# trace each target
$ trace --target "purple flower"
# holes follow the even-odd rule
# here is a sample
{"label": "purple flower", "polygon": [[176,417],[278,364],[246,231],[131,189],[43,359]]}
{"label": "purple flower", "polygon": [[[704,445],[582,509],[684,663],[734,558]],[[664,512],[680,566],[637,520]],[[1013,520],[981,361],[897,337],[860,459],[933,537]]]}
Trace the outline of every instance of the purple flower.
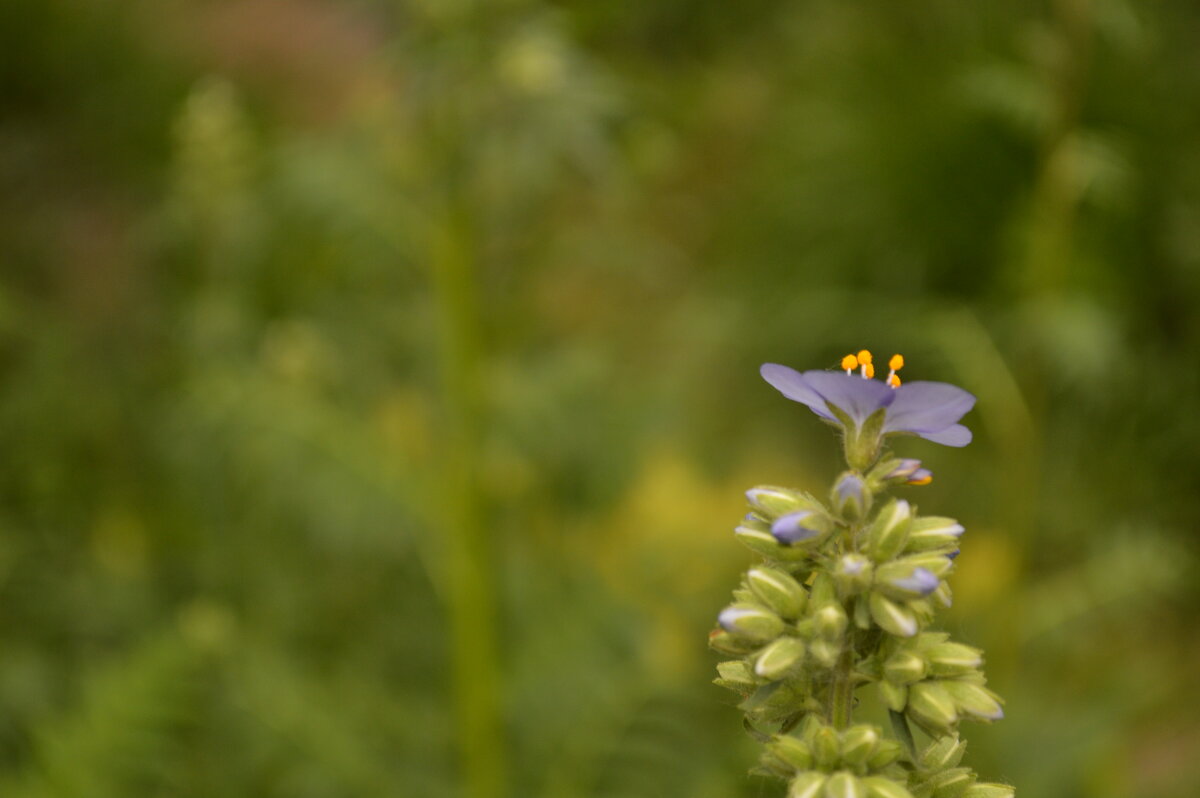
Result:
{"label": "purple flower", "polygon": [[882,434],[910,433],[940,444],[958,447],[967,445],[972,439],[971,430],[956,422],[973,407],[976,398],[965,390],[946,383],[922,381],[905,383],[897,387],[855,373],[817,370],[800,372],[785,366],[767,363],[759,370],[764,379],[789,399],[802,403],[819,416],[836,424],[841,424],[833,407],[859,429],[870,416],[881,409],[885,412]]}
{"label": "purple flower", "polygon": [[788,545],[814,538],[820,535],[821,531],[805,525],[805,520],[814,515],[812,511],[800,510],[783,515],[774,522],[771,527],[772,535],[781,543]]}

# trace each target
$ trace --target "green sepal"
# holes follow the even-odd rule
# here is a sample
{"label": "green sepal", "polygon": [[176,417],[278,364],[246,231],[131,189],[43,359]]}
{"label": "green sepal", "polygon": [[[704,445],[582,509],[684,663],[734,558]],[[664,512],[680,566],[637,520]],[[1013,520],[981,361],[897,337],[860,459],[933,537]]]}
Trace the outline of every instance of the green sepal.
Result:
{"label": "green sepal", "polygon": [[968,768],[959,767],[940,772],[930,777],[926,782],[932,791],[932,798],[959,798],[968,787],[975,782],[975,774]]}
{"label": "green sepal", "polygon": [[911,652],[904,650],[895,652],[884,664],[883,669],[885,676],[889,681],[899,684],[910,684],[921,680],[926,676],[928,669],[925,659]]}
{"label": "green sepal", "polygon": [[830,770],[840,762],[840,742],[838,733],[832,728],[828,726],[822,726],[811,733],[810,744],[816,766],[824,770]]}
{"label": "green sepal", "polygon": [[758,566],[749,570],[746,577],[746,582],[755,597],[785,619],[795,619],[803,612],[808,598],[807,592],[788,572],[765,566]]}
{"label": "green sepal", "polygon": [[789,561],[793,562],[805,559],[810,555],[810,551],[799,546],[786,546],[779,543],[770,532],[754,528],[746,525],[736,527],[733,534],[737,540],[753,552],[769,560]]}
{"label": "green sepal", "polygon": [[958,676],[976,671],[983,665],[982,650],[963,644],[952,642],[944,642],[926,649],[925,656],[929,663],[930,673],[935,676],[943,677]]}
{"label": "green sepal", "polygon": [[1012,786],[995,783],[977,783],[967,788],[960,798],[1012,798],[1015,794],[1015,790]]}
{"label": "green sepal", "polygon": [[873,776],[862,780],[867,789],[869,798],[914,798],[906,787],[886,777],[880,776]]}
{"label": "green sepal", "polygon": [[758,645],[733,635],[721,628],[710,630],[708,641],[709,647],[720,653],[735,656],[747,655],[757,650]]}
{"label": "green sepal", "polygon": [[921,752],[918,763],[922,769],[932,771],[940,771],[956,767],[962,759],[966,749],[966,742],[961,740],[955,735],[946,735],[935,740]]}
{"label": "green sepal", "polygon": [[723,613],[730,610],[735,611],[731,619],[723,628],[734,635],[755,643],[765,643],[777,637],[784,630],[784,622],[771,610],[758,604],[745,602],[737,602],[729,606]]}
{"label": "green sepal", "polygon": [[868,535],[868,550],[872,559],[877,563],[883,563],[893,558],[902,551],[909,534],[912,521],[911,507],[907,501],[900,499],[893,499],[876,514]]}
{"label": "green sepal", "polygon": [[993,721],[1003,718],[1003,714],[1000,697],[982,685],[966,681],[944,681],[940,683],[960,711],[969,715],[978,720]]}
{"label": "green sepal", "polygon": [[758,683],[749,665],[743,660],[732,660],[719,663],[717,667],[719,678],[714,680],[714,684],[745,694],[749,693],[758,688]]}
{"label": "green sepal", "polygon": [[810,747],[803,741],[791,735],[778,735],[767,746],[767,750],[794,771],[803,771],[812,769],[814,759]]}
{"label": "green sepal", "polygon": [[905,709],[908,698],[908,687],[892,683],[885,680],[878,683],[878,687],[881,698],[885,705],[894,712],[901,712]]}
{"label": "green sepal", "polygon": [[897,760],[903,751],[901,744],[894,740],[887,738],[881,738],[874,752],[867,759],[867,764],[870,769],[876,771],[883,769]]}
{"label": "green sepal", "polygon": [[869,725],[856,725],[842,733],[841,742],[841,758],[843,762],[855,766],[865,764],[877,747],[881,740],[879,731],[876,727]]}
{"label": "green sepal", "polygon": [[945,734],[952,730],[958,719],[956,703],[939,681],[925,681],[909,686],[906,714],[922,727],[932,734]]}
{"label": "green sepal", "polygon": [[827,777],[822,773],[811,771],[800,773],[792,779],[789,785],[788,798],[816,798],[821,795]]}
{"label": "green sepal", "polygon": [[856,776],[846,771],[840,771],[830,776],[825,785],[824,798],[867,798],[866,788]]}
{"label": "green sepal", "polygon": [[755,661],[754,674],[760,677],[773,680],[782,678],[800,666],[803,662],[806,653],[804,642],[798,638],[785,636],[777,639],[762,650]]}
{"label": "green sepal", "polygon": [[840,642],[835,642],[822,639],[817,639],[812,642],[809,647],[809,652],[814,660],[822,667],[829,669],[835,666],[840,655],[842,646]]}
{"label": "green sepal", "polygon": [[911,610],[892,601],[877,592],[872,592],[869,599],[869,606],[871,615],[876,624],[889,633],[901,637],[912,637],[918,632],[919,627],[916,616]]}
{"label": "green sepal", "polygon": [[816,631],[824,639],[831,642],[839,641],[844,635],[848,622],[847,614],[839,603],[830,603],[822,606],[813,613]]}

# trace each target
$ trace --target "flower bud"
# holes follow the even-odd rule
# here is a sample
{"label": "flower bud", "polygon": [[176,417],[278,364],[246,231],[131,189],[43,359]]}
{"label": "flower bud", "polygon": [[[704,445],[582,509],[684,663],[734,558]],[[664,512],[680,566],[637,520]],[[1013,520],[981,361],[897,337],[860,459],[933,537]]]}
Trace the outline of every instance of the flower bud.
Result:
{"label": "flower bud", "polygon": [[826,775],[815,771],[807,771],[798,774],[789,784],[788,798],[817,798],[822,795],[826,780]]}
{"label": "flower bud", "polygon": [[910,686],[906,711],[911,718],[932,735],[948,733],[957,722],[958,716],[955,703],[940,681],[925,681]]}
{"label": "flower bud", "polygon": [[849,729],[842,734],[841,745],[841,760],[850,765],[863,765],[875,750],[880,741],[880,733],[875,727],[868,725],[857,725]]}
{"label": "flower bud", "polygon": [[999,696],[981,685],[964,681],[942,681],[942,686],[959,710],[979,720],[992,721],[1004,718]]}
{"label": "flower bud", "polygon": [[863,782],[867,789],[869,798],[913,798],[912,794],[905,787],[890,779],[882,776],[867,777]]}
{"label": "flower bud", "polygon": [[777,637],[783,630],[783,622],[777,615],[763,607],[751,604],[735,604],[721,611],[718,617],[718,624],[729,633],[753,642],[767,642]]}
{"label": "flower bud", "polygon": [[937,677],[960,676],[977,671],[983,663],[981,650],[967,645],[951,642],[944,642],[930,648],[925,652],[930,666],[930,672]]}
{"label": "flower bud", "polygon": [[812,509],[810,500],[802,493],[784,488],[771,486],[760,486],[751,489],[746,492],[747,499],[752,508],[768,518],[776,518],[787,513],[802,509]]}
{"label": "flower bud", "polygon": [[755,661],[754,672],[757,676],[773,680],[777,680],[788,674],[802,663],[805,655],[805,644],[798,638],[785,636],[777,639],[762,650]]}
{"label": "flower bud", "polygon": [[758,685],[747,663],[743,660],[734,660],[719,663],[717,667],[719,678],[713,681],[718,685],[744,693],[752,692]]}
{"label": "flower bud", "polygon": [[847,615],[840,604],[830,603],[819,608],[813,614],[817,633],[826,640],[832,642],[840,640],[844,633],[848,623]]}
{"label": "flower bud", "polygon": [[866,761],[869,769],[878,771],[896,761],[902,755],[902,748],[900,743],[892,739],[882,738],[879,742],[875,750]]}
{"label": "flower bud", "polygon": [[900,650],[893,654],[884,664],[884,673],[887,680],[897,684],[909,684],[919,681],[924,678],[928,670],[926,660],[908,651]]}
{"label": "flower bud", "polygon": [[778,558],[778,552],[782,548],[780,544],[772,535],[769,530],[760,529],[747,525],[740,525],[733,531],[736,539],[752,551],[766,558]]}
{"label": "flower bud", "polygon": [[938,739],[931,743],[919,756],[919,763],[922,769],[933,771],[941,771],[956,767],[962,758],[966,748],[966,741],[960,741],[956,735],[949,735]]}
{"label": "flower bud", "polygon": [[966,789],[960,798],[1014,798],[1015,790],[1011,786],[993,783],[976,783]]}
{"label": "flower bud", "polygon": [[909,609],[896,604],[876,591],[870,595],[869,606],[872,618],[880,627],[889,633],[901,637],[913,637],[919,629],[916,615]]}
{"label": "flower bud", "polygon": [[926,596],[935,591],[940,581],[932,571],[923,567],[915,567],[907,561],[895,561],[881,566],[876,570],[875,581],[878,590],[890,598],[900,601],[906,601]]}
{"label": "flower bud", "polygon": [[860,780],[851,773],[844,771],[839,771],[831,776],[826,782],[824,794],[825,798],[867,798],[866,788]]}
{"label": "flower bud", "polygon": [[882,701],[891,710],[897,712],[903,711],[907,703],[908,693],[908,688],[885,680],[878,683],[878,687]]}
{"label": "flower bud", "polygon": [[839,559],[835,567],[834,575],[837,586],[841,594],[846,596],[855,595],[864,591],[870,586],[872,578],[872,564],[867,558],[859,554],[850,553],[845,555]]}
{"label": "flower bud", "polygon": [[927,784],[931,789],[933,798],[958,798],[975,780],[975,776],[968,768],[954,768],[936,774],[929,779]]}
{"label": "flower bud", "polygon": [[964,532],[963,526],[953,519],[942,517],[931,517],[916,518],[912,523],[905,549],[911,552],[916,552],[946,548],[955,548],[958,544],[958,540]]}
{"label": "flower bud", "polygon": [[827,530],[827,525],[822,523],[821,516],[810,510],[798,510],[783,515],[773,522],[771,528],[771,534],[782,545],[789,546],[811,542],[816,542]]}
{"label": "flower bud", "polygon": [[912,522],[911,507],[907,501],[895,498],[882,508],[876,516],[870,528],[868,540],[868,550],[875,562],[882,563],[893,558],[902,551],[907,540]]}
{"label": "flower bud", "polygon": [[796,771],[803,771],[810,770],[813,765],[813,755],[808,745],[801,740],[791,735],[777,735],[768,745],[768,750],[778,758]]}
{"label": "flower bud", "polygon": [[857,473],[850,471],[842,474],[835,484],[831,494],[831,500],[834,510],[841,516],[849,520],[859,520],[869,511],[871,496],[864,481]]}
{"label": "flower bud", "polygon": [[810,746],[814,755],[814,762],[817,767],[828,770],[836,766],[840,760],[840,744],[837,732],[831,727],[822,725],[811,734]]}
{"label": "flower bud", "polygon": [[733,635],[723,629],[714,629],[710,631],[708,641],[710,648],[721,653],[733,656],[741,656],[755,651],[756,645],[742,638]]}
{"label": "flower bud", "polygon": [[841,651],[841,644],[822,639],[818,639],[811,643],[809,649],[809,653],[817,664],[826,669],[833,668],[836,664]]}
{"label": "flower bud", "polygon": [[758,600],[785,619],[794,619],[802,612],[807,601],[807,592],[790,574],[777,569],[761,566],[751,569],[747,574],[747,584]]}

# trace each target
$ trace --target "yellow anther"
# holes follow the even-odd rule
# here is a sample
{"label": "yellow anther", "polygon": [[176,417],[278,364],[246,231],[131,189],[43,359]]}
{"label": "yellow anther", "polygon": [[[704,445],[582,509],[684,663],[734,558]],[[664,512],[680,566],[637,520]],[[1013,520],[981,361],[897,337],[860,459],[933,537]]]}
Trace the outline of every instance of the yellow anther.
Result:
{"label": "yellow anther", "polygon": [[906,484],[920,486],[930,484],[933,478],[931,474],[927,474],[917,479],[909,479]]}
{"label": "yellow anther", "polygon": [[904,359],[902,355],[898,354],[894,354],[889,361],[889,368],[894,371],[900,370],[904,364]]}
{"label": "yellow anther", "polygon": [[849,371],[858,367],[859,361],[854,354],[849,354],[842,358],[841,365],[844,370]]}
{"label": "yellow anther", "polygon": [[894,388],[898,388],[901,384],[901,380],[896,374],[892,373],[888,377],[886,381],[888,385]]}
{"label": "yellow anther", "polygon": [[863,376],[867,378],[873,378],[875,373],[873,365],[869,362],[863,364],[862,368],[863,370]]}
{"label": "yellow anther", "polygon": [[857,359],[859,364],[864,365],[868,365],[872,364],[872,356],[869,350],[863,350],[857,352]]}

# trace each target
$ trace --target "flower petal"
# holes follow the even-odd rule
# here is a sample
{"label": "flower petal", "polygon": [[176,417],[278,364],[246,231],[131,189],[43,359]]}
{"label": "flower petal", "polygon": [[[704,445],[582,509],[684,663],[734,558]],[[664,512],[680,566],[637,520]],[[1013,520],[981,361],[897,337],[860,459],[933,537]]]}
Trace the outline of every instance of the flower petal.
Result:
{"label": "flower petal", "polygon": [[955,424],[940,431],[931,433],[915,433],[920,437],[935,443],[955,447],[963,447],[970,443],[973,437],[971,430],[960,424]]}
{"label": "flower petal", "polygon": [[787,398],[805,405],[818,415],[829,420],[835,420],[833,415],[827,409],[823,397],[811,388],[806,382],[803,375],[793,369],[779,364],[767,363],[760,367],[760,375]]}
{"label": "flower petal", "polygon": [[904,384],[895,390],[895,399],[889,408],[883,432],[907,431],[922,435],[928,432],[937,432],[955,423],[974,406],[977,397],[956,386],[938,382],[919,381]]}
{"label": "flower petal", "polygon": [[814,370],[802,373],[803,380],[809,388],[817,393],[828,403],[837,407],[849,416],[857,425],[861,425],[876,410],[891,405],[896,398],[897,391],[882,382],[840,372]]}

